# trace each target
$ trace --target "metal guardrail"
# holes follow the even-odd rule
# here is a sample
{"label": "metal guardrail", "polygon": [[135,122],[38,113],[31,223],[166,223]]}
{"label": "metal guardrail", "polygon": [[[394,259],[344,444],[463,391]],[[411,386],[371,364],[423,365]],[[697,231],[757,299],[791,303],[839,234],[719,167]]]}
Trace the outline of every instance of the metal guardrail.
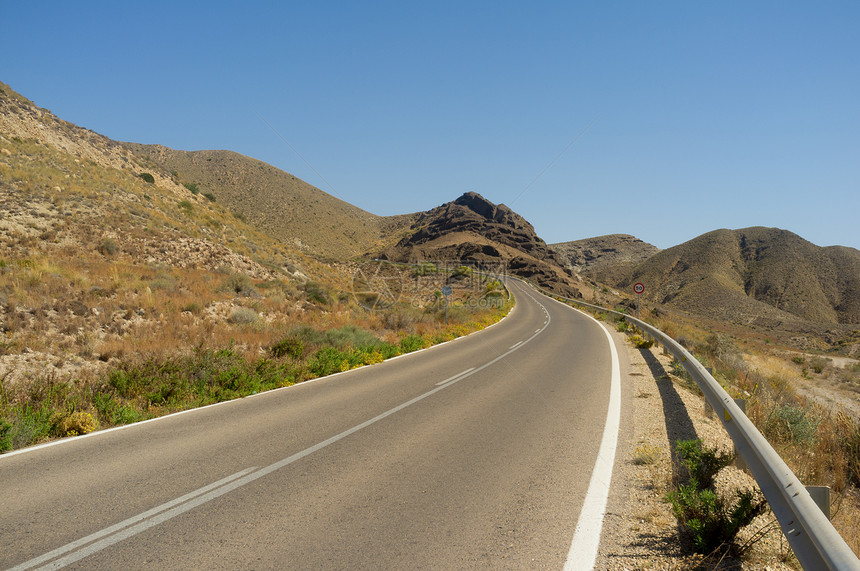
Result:
{"label": "metal guardrail", "polygon": [[548,292],[522,279],[539,292],[551,297],[619,316],[655,339],[681,363],[703,392],[706,400],[717,414],[767,500],[798,560],[805,570],[860,570],[860,561],[814,501],[804,486],[734,401],[706,369],[682,346],[657,328],[626,314]]}

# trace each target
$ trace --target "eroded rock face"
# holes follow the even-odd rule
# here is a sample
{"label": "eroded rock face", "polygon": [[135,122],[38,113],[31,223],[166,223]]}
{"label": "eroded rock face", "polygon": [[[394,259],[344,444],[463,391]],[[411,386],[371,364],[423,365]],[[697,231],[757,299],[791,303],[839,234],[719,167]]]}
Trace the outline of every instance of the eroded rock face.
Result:
{"label": "eroded rock face", "polygon": [[[526,253],[540,260],[549,260],[557,262],[544,241],[536,235],[532,225],[505,205],[496,205],[474,192],[468,192],[454,201],[442,205],[420,215],[413,225],[415,232],[398,243],[397,247],[408,247],[423,244],[437,239],[452,232],[470,232],[487,240],[509,246]],[[487,255],[494,255],[492,251]]]}
{"label": "eroded rock face", "polygon": [[555,255],[541,238],[537,236],[532,225],[521,216],[503,204],[496,205],[475,192],[467,192],[455,200],[418,215],[410,228],[411,232],[392,247],[385,250],[379,257],[402,261],[429,260],[457,260],[504,264],[515,274],[532,279],[541,285],[563,295],[578,296],[579,292],[572,283],[570,273],[563,269]]}

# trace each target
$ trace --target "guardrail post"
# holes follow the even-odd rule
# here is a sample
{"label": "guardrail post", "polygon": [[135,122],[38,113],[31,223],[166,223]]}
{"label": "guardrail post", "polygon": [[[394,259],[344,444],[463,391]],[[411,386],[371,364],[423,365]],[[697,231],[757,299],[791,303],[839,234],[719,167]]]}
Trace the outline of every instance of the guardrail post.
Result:
{"label": "guardrail post", "polygon": [[[703,393],[704,412],[705,418],[713,418],[714,414],[714,410]],[[713,376],[714,369],[710,367],[705,367],[708,373]]]}
{"label": "guardrail post", "polygon": [[[736,446],[734,447],[735,457],[734,464],[737,468],[746,472],[749,472],[749,468],[746,462],[743,458],[738,452]],[[733,399],[734,401],[744,414],[746,414],[746,399]]]}
{"label": "guardrail post", "polygon": [[806,488],[814,502],[815,502],[827,518],[829,521],[831,518],[831,488],[828,486],[806,486]]}

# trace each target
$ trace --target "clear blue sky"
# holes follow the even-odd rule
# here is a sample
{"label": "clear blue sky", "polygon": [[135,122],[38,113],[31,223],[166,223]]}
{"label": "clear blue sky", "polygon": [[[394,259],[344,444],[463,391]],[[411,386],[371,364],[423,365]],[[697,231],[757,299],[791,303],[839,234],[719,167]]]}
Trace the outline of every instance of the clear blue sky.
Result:
{"label": "clear blue sky", "polygon": [[627,232],[665,249],[713,229],[764,225],[788,229],[817,244],[860,247],[860,1],[644,1],[595,2],[198,2],[7,2],[2,6],[3,30],[0,81],[65,119],[118,140],[162,144],[182,150],[229,149],[266,161],[364,209],[382,215],[427,210],[471,190],[508,205],[527,218],[547,242]]}

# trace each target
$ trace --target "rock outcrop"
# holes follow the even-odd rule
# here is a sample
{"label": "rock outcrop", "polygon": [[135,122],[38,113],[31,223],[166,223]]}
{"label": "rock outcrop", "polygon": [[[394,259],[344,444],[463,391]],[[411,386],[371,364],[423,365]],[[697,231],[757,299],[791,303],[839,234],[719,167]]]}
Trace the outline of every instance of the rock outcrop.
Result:
{"label": "rock outcrop", "polygon": [[475,192],[468,192],[453,201],[417,215],[407,234],[395,245],[384,250],[378,257],[399,261],[422,261],[426,260],[452,262],[461,261],[495,266],[504,265],[511,273],[531,279],[540,285],[564,295],[580,296],[571,273],[564,270],[559,261],[543,240],[537,236],[532,225],[521,216],[503,204],[496,205]]}

